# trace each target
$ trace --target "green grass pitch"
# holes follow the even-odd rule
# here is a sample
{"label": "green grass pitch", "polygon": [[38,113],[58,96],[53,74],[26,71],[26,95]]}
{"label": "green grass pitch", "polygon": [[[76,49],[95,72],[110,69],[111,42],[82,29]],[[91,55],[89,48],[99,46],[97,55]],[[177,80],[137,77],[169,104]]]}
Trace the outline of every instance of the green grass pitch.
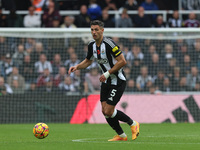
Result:
{"label": "green grass pitch", "polygon": [[0,150],[119,150],[180,150],[200,150],[200,123],[189,124],[191,123],[171,124],[140,124],[140,136],[134,141],[131,140],[131,132],[129,126],[125,124],[121,124],[124,130],[128,136],[128,141],[112,142],[107,142],[108,139],[113,137],[116,133],[106,124],[83,124],[79,125],[63,124],[55,124],[47,123],[50,129],[50,132],[48,137],[44,139],[38,139],[34,137],[32,131],[34,124],[0,124]]}

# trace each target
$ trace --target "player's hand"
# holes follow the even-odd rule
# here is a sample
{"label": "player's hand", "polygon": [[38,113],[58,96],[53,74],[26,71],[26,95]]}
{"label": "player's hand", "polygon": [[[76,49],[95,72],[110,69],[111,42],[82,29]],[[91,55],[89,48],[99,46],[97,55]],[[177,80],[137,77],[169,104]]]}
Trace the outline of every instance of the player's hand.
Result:
{"label": "player's hand", "polygon": [[72,74],[70,73],[73,72],[77,70],[77,67],[75,66],[71,67],[70,67],[68,71],[68,74]]}
{"label": "player's hand", "polygon": [[99,79],[100,82],[105,82],[106,80],[106,76],[105,78],[104,74],[102,74]]}

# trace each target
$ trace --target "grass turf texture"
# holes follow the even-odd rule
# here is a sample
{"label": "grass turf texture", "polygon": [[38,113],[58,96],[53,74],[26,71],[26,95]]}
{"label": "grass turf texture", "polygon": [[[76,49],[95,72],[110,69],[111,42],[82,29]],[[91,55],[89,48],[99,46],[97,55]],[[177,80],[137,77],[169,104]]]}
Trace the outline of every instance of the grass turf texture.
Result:
{"label": "grass turf texture", "polygon": [[131,131],[128,125],[122,124],[124,130],[128,136],[128,141],[106,142],[116,134],[107,124],[83,124],[79,125],[63,124],[53,124],[49,123],[50,132],[48,137],[44,139],[38,139],[34,137],[32,131],[34,124],[4,124],[0,125],[0,150],[35,150],[39,149],[44,150],[105,150],[103,149],[116,150],[120,149],[127,150],[137,150],[135,149],[144,150],[180,150],[178,149],[184,150],[188,149],[193,150],[200,149],[200,123],[191,124],[187,123],[177,124],[141,124],[140,129],[140,136],[134,141],[131,140]]}

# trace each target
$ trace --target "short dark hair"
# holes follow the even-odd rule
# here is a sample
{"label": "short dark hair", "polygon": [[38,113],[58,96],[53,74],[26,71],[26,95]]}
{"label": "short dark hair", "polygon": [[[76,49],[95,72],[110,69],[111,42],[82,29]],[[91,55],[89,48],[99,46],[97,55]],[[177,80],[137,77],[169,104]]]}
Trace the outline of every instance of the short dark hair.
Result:
{"label": "short dark hair", "polygon": [[94,25],[98,25],[103,28],[104,27],[104,23],[102,21],[98,20],[94,20],[90,22],[90,26]]}

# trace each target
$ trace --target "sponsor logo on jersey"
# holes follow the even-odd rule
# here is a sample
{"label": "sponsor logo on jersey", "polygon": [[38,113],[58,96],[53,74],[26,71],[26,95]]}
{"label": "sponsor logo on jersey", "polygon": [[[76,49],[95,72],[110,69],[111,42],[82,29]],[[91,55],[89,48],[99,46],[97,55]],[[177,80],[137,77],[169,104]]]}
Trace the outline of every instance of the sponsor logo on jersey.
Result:
{"label": "sponsor logo on jersey", "polygon": [[96,61],[100,64],[104,64],[108,63],[108,60],[104,58],[105,59],[97,59]]}

